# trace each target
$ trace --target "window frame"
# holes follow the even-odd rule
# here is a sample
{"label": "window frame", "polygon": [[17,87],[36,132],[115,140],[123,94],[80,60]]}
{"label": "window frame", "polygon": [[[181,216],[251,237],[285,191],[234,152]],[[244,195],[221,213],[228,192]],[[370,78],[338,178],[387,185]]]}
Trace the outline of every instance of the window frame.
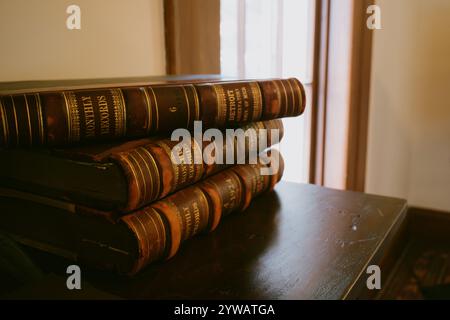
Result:
{"label": "window frame", "polygon": [[[360,191],[364,191],[366,163],[370,86],[372,31],[366,28],[367,8],[374,1],[366,0],[316,0],[315,10],[313,61],[313,80],[311,85],[306,85],[311,93],[311,100],[308,104],[311,109],[310,118],[309,182],[324,186]],[[166,69],[168,74],[220,74],[220,0],[165,0],[164,5],[166,52]],[[336,119],[341,119],[341,123],[337,123]],[[345,126],[344,131],[339,125]]]}
{"label": "window frame", "polygon": [[[364,0],[316,0],[316,12],[313,83],[311,136],[310,183],[337,188],[358,191],[364,191],[365,180],[370,89],[372,33],[366,26],[367,8],[374,1]],[[342,116],[342,111],[348,122],[346,130],[342,132],[330,122]],[[347,41],[352,45],[345,47],[341,45],[342,37],[347,34]],[[344,104],[338,95],[343,92],[347,96]],[[340,59],[331,59],[332,55],[336,55],[336,48]],[[342,161],[340,167],[335,164],[338,158]],[[346,63],[346,67],[342,70],[341,63]]]}

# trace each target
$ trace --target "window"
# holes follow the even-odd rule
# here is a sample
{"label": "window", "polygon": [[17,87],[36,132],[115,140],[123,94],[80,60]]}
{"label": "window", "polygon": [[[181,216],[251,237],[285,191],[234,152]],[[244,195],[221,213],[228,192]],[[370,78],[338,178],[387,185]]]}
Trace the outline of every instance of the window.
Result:
{"label": "window", "polygon": [[[297,77],[306,86],[309,103],[310,97],[313,69],[313,55],[315,4],[315,0],[221,0],[220,17],[220,56],[221,72],[224,76],[246,78]],[[305,114],[301,117],[284,119],[285,135],[279,146],[286,163],[283,179],[287,181],[298,182],[308,182],[309,172],[310,128],[311,120],[310,104],[308,104]]]}

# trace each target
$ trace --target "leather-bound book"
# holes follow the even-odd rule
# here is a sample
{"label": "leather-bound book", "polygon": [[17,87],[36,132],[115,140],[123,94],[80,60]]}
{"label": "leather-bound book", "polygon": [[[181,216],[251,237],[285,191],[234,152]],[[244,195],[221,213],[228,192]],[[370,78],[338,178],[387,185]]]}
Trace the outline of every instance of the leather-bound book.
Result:
{"label": "leather-bound book", "polygon": [[285,79],[205,82],[193,81],[159,84],[128,83],[124,85],[111,83],[109,88],[105,86],[79,89],[64,89],[46,90],[42,88],[14,91],[0,91],[0,148],[8,148],[16,146],[61,146],[92,142],[110,141],[127,138],[132,139],[169,133],[178,128],[191,128],[196,120],[202,121],[204,128],[223,128],[233,126],[240,126],[246,123],[279,118],[297,116],[303,113],[305,106],[305,91],[301,83],[295,78]]}
{"label": "leather-bound book", "polygon": [[[278,119],[248,124],[242,128],[245,132],[252,132],[257,134],[243,140],[231,139],[229,146],[225,143],[219,144],[219,140],[198,142],[194,137],[181,143],[167,139],[143,139],[120,144],[88,146],[76,148],[33,150],[17,149],[0,151],[0,185],[40,195],[72,202],[89,208],[121,212],[131,212],[200,180],[227,167],[226,160],[227,154],[233,152],[233,164],[239,152],[244,155],[255,154],[261,136],[265,135],[268,140],[268,145],[272,144],[271,137],[272,130],[277,130],[280,140],[283,135],[282,121]],[[216,157],[215,150],[223,149],[222,164],[212,160]],[[206,152],[204,148],[210,148],[211,152]],[[181,159],[174,158],[177,154]]]}
{"label": "leather-bound book", "polygon": [[97,268],[113,270],[123,274],[134,275],[152,262],[171,258],[179,251],[183,242],[196,235],[213,231],[224,217],[234,212],[241,212],[247,208],[252,200],[259,195],[272,189],[281,178],[284,167],[283,161],[277,150],[272,150],[271,159],[278,159],[278,170],[274,170],[271,175],[264,175],[262,170],[274,164],[269,164],[237,165],[224,170],[200,182],[175,193],[150,205],[123,216],[116,215],[106,212],[82,210],[69,203],[42,197],[9,189],[0,189],[0,210],[2,214],[0,228],[8,233],[21,243],[75,260],[82,264]]}

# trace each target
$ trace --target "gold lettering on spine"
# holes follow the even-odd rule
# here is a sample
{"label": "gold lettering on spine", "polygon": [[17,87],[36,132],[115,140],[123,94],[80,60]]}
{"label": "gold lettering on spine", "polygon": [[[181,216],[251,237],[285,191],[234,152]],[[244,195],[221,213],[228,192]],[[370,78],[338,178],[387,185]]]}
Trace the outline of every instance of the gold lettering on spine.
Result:
{"label": "gold lettering on spine", "polygon": [[[234,172],[230,172],[231,177],[230,180],[229,190],[229,195],[228,195],[232,201],[233,205],[233,207],[228,209],[234,210],[241,203],[242,193],[242,186],[241,182],[238,177]],[[232,182],[234,179],[234,185]]]}
{"label": "gold lettering on spine", "polygon": [[191,237],[192,231],[192,220],[191,216],[190,209],[189,207],[183,207],[182,210],[183,210],[183,214],[185,218],[185,230],[186,236],[182,239],[185,240],[187,238]]}
{"label": "gold lettering on spine", "polygon": [[193,139],[192,141],[193,141],[194,148],[198,149],[195,151],[194,149],[193,154],[193,164],[198,163],[198,165],[194,165],[194,169],[196,168],[200,169],[196,172],[195,179],[195,181],[199,181],[203,175],[204,169],[202,156],[203,152],[202,148],[197,141],[198,140]]}
{"label": "gold lettering on spine", "polygon": [[67,127],[67,136],[69,142],[76,142],[80,140],[80,121],[78,105],[74,92],[69,91],[62,93],[65,100],[66,109]]}
{"label": "gold lettering on spine", "polygon": [[16,144],[19,144],[19,132],[17,116],[16,109],[14,101],[13,96],[10,96],[11,98],[13,110],[15,124],[16,138]]}
{"label": "gold lettering on spine", "polygon": [[[237,98],[235,95],[235,91],[233,90],[227,90],[227,94],[228,102],[229,115],[228,119],[231,121],[236,121],[236,107],[237,109],[236,102]],[[238,94],[238,90],[236,93]]]}
{"label": "gold lettering on spine", "polygon": [[[223,188],[222,188],[212,179],[208,181],[207,182],[213,185],[217,190],[220,193],[224,192],[223,191]],[[228,209],[229,207],[228,203],[226,204],[225,205],[225,200],[222,194],[219,195],[221,195],[222,205],[224,209]],[[229,180],[232,180],[228,178],[224,180],[226,184]]]}
{"label": "gold lettering on spine", "polygon": [[40,138],[43,145],[44,141],[44,129],[43,122],[42,107],[40,98],[39,94],[35,94],[35,98],[37,103],[36,105],[37,109],[38,119],[39,126],[38,126]]}
{"label": "gold lettering on spine", "polygon": [[90,138],[95,137],[96,133],[96,126],[94,108],[92,102],[92,100],[90,96],[81,96],[81,101],[83,109],[85,121],[85,137]]}
{"label": "gold lettering on spine", "polygon": [[184,240],[185,233],[185,229],[183,223],[183,217],[180,212],[178,207],[173,203],[174,202],[168,199],[174,197],[172,196],[168,198],[166,198],[166,203],[171,206],[175,213],[178,217],[181,233],[181,239]]}
{"label": "gold lettering on spine", "polygon": [[110,92],[112,96],[113,100],[114,113],[115,119],[115,136],[118,137],[122,137],[126,135],[126,108],[124,98],[121,89],[111,89]]}
{"label": "gold lettering on spine", "polygon": [[152,117],[151,104],[149,96],[147,90],[147,88],[143,87],[145,88],[140,88],[143,93],[144,93],[146,104],[146,110],[148,119],[147,120],[147,127],[146,129],[147,133],[150,133],[152,128]]}
{"label": "gold lettering on spine", "polygon": [[252,82],[248,85],[250,85],[254,103],[253,109],[253,113],[251,121],[257,121],[261,119],[262,113],[262,94],[259,86],[257,82]]}
{"label": "gold lettering on spine", "polygon": [[156,121],[156,126],[155,124],[156,133],[159,129],[159,108],[158,103],[155,92],[154,91],[152,87],[148,87],[151,91],[155,101],[155,107]]}
{"label": "gold lettering on spine", "polygon": [[24,93],[25,104],[27,113],[28,127],[29,132],[30,144],[31,145],[33,141],[32,129],[30,117],[29,105],[28,104],[27,97]]}
{"label": "gold lettering on spine", "polygon": [[[179,158],[183,159],[181,166],[177,167],[177,168],[181,169],[181,173],[178,169],[177,174],[177,184],[181,183],[182,184],[186,183],[190,178],[191,180],[194,174],[194,166],[193,161],[192,150],[186,148],[187,154],[183,152],[183,148],[182,148],[178,150],[176,150]],[[173,152],[174,148],[172,148]]]}
{"label": "gold lettering on spine", "polygon": [[0,96],[0,111],[1,115],[3,132],[4,136],[5,146],[8,145],[9,139],[9,132],[8,123],[6,117],[6,112],[3,105],[3,104]]}
{"label": "gold lettering on spine", "polygon": [[[183,153],[183,148],[182,148],[178,150],[175,150],[177,152],[177,156],[181,159],[183,159],[181,166],[177,166],[177,185],[181,183],[182,184],[183,184],[192,179],[194,175],[195,167],[193,159],[192,150],[186,148],[186,153]],[[172,148],[172,152],[174,151],[174,148]],[[181,168],[181,173],[180,171]]]}
{"label": "gold lettering on spine", "polygon": [[250,104],[249,99],[249,93],[246,87],[242,87],[242,100],[240,103],[240,108],[238,109],[237,118],[241,120],[242,120],[243,114],[248,118],[248,112]]}
{"label": "gold lettering on spine", "polygon": [[181,207],[182,208],[177,207],[173,201],[170,201],[171,206],[174,208],[180,220],[183,232],[182,233],[182,240],[185,240],[195,235],[199,232],[202,225],[207,225],[208,221],[202,221],[201,213],[209,212],[209,208],[208,203],[206,197],[202,191],[198,189],[191,189],[192,193],[193,200],[190,200],[186,205]]}
{"label": "gold lettering on spine", "polygon": [[212,178],[209,182],[218,190],[221,195],[222,204],[223,208],[223,214],[225,215],[231,213],[237,206],[240,203],[242,191],[241,190],[241,184],[239,180],[232,171],[229,173],[231,177],[224,178],[223,183],[224,181],[225,187],[220,187]]}
{"label": "gold lettering on spine", "polygon": [[100,134],[103,135],[107,135],[110,133],[109,116],[109,110],[106,98],[106,96],[102,95],[98,96],[97,95],[98,110],[99,108],[100,118]]}
{"label": "gold lettering on spine", "polygon": [[200,223],[200,212],[199,207],[197,203],[198,202],[193,202],[192,207],[193,207],[194,219],[194,228],[193,228],[191,236],[196,235],[198,231]]}
{"label": "gold lettering on spine", "polygon": [[218,112],[217,117],[218,115],[218,125],[222,125],[225,123],[226,119],[227,105],[226,101],[226,97],[224,89],[222,85],[212,85],[214,91],[215,91],[217,102]]}

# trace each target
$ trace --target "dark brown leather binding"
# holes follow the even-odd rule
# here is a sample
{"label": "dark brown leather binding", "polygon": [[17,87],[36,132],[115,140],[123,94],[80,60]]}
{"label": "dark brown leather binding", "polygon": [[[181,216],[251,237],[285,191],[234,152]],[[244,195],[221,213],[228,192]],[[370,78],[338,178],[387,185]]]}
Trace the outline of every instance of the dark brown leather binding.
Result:
{"label": "dark brown leather binding", "polygon": [[[223,149],[224,161],[228,157],[238,163],[237,154],[247,155],[256,153],[261,150],[258,139],[267,137],[267,147],[276,142],[271,140],[272,129],[278,130],[279,138],[283,138],[283,128],[282,121],[278,119],[247,124],[239,129],[245,132],[253,132],[257,135],[247,135],[245,139],[233,139],[233,136],[228,136],[229,147],[219,139],[200,141],[193,139],[191,149],[186,144],[189,140],[182,143],[168,139],[158,139],[148,138],[126,142],[105,145],[99,144],[73,148],[28,150],[20,149],[0,151],[0,185],[51,198],[59,199],[100,210],[122,212],[130,212],[146,205],[226,168],[227,163],[220,164],[213,160],[218,156],[217,150]],[[175,155],[181,155],[181,162],[177,163]]]}
{"label": "dark brown leather binding", "polygon": [[26,245],[77,261],[83,265],[133,275],[154,261],[168,259],[177,253],[182,243],[197,234],[210,232],[215,229],[224,216],[245,209],[253,198],[264,192],[271,190],[283,174],[283,162],[280,155],[281,162],[278,172],[268,176],[262,176],[260,169],[266,166],[261,162],[255,165],[238,165],[220,172],[192,186],[188,187],[150,205],[123,216],[84,207],[58,200],[42,197],[12,189],[0,188],[0,209],[4,215],[0,222],[0,229],[14,236],[16,240]]}
{"label": "dark brown leather binding", "polygon": [[[126,207],[121,209],[122,212],[130,212],[196,182],[197,182],[212,174],[224,169],[227,165],[213,163],[208,165],[200,159],[196,163],[194,160],[195,155],[201,155],[204,149],[210,144],[214,144],[216,142],[204,142],[201,147],[192,137],[192,147],[191,152],[186,155],[186,163],[176,164],[175,159],[172,158],[172,149],[179,143],[167,139],[159,140],[149,144],[111,155],[111,158],[115,161],[123,168],[128,184],[128,203]],[[259,135],[259,129],[267,129],[267,134],[270,139],[270,129],[280,129],[280,139],[283,133],[282,120],[271,120],[269,121],[259,122],[250,124],[244,127],[243,130],[252,129]],[[236,140],[234,143],[236,152],[238,148],[244,148],[247,152],[257,144],[258,138],[254,141],[246,140],[246,146],[239,146]]]}
{"label": "dark brown leather binding", "polygon": [[[222,217],[238,210],[245,210],[253,199],[264,192],[271,190],[280,179],[283,173],[284,165],[281,155],[278,155],[280,160],[279,170],[273,175],[261,175],[260,169],[268,165],[259,163],[254,165],[238,165],[230,168],[209,178],[204,181],[177,192],[170,196],[142,209],[124,216],[120,218],[120,222],[125,224],[133,233],[139,250],[138,257],[133,267],[125,273],[134,274],[153,261],[160,259],[167,259],[175,255],[182,242],[202,232],[210,232],[216,228]],[[275,149],[272,153],[279,153]]]}
{"label": "dark brown leather binding", "polygon": [[19,146],[36,146],[40,145],[59,146],[88,142],[110,141],[122,138],[133,138],[151,136],[160,133],[168,133],[177,128],[191,128],[195,120],[202,120],[204,128],[233,126],[251,122],[286,117],[298,116],[303,113],[305,106],[305,92],[303,86],[296,78],[257,81],[232,81],[204,83],[196,82],[181,84],[155,85],[89,89],[81,89],[4,95],[0,96],[0,148]]}

